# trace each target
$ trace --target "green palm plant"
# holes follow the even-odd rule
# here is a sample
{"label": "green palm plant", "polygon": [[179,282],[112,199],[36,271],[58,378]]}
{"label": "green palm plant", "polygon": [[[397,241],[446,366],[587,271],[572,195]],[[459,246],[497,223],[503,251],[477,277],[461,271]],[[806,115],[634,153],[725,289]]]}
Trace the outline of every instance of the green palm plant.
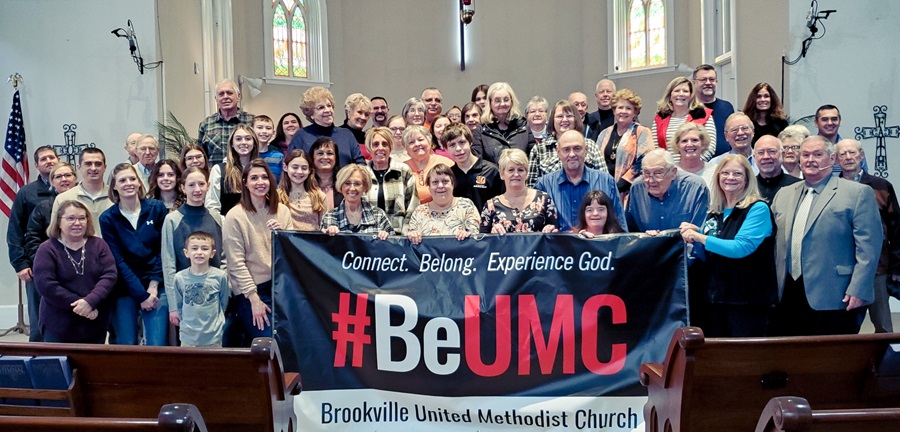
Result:
{"label": "green palm plant", "polygon": [[176,159],[179,157],[181,150],[185,145],[192,143],[196,143],[196,139],[186,130],[184,126],[170,110],[166,117],[166,123],[156,122],[160,142],[167,158]]}

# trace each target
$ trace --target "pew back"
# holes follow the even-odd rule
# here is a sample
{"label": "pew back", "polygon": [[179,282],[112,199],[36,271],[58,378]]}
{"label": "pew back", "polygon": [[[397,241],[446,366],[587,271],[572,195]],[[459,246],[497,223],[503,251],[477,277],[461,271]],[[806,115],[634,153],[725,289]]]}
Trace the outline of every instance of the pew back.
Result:
{"label": "pew back", "polygon": [[673,338],[664,364],[646,364],[641,366],[641,382],[648,387],[649,400],[645,408],[645,420],[648,431],[664,431],[668,423],[671,432],[692,431],[750,430],[755,426],[764,407],[774,397],[792,395],[804,397],[821,409],[843,409],[900,406],[900,388],[895,377],[879,375],[878,368],[890,344],[900,342],[899,334],[775,338],[705,339],[700,328],[688,327],[677,330]]}

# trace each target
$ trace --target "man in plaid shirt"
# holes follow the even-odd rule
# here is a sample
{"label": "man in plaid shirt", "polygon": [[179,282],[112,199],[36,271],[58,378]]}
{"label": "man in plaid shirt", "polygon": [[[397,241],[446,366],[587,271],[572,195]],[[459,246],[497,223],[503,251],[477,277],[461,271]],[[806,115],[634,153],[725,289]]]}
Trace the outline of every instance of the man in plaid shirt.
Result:
{"label": "man in plaid shirt", "polygon": [[219,82],[216,86],[215,99],[219,110],[202,121],[199,126],[198,143],[203,147],[207,154],[210,168],[214,165],[224,161],[230,136],[237,126],[242,124],[251,127],[254,115],[243,111],[239,107],[241,96],[239,87],[230,79],[226,79]]}

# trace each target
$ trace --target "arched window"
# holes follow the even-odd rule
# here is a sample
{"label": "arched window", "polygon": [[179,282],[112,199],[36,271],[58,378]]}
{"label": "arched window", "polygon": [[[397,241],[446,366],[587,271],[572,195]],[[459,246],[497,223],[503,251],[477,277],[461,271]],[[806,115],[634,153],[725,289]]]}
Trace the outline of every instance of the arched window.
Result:
{"label": "arched window", "polygon": [[668,27],[670,22],[670,0],[614,0],[614,53],[615,69],[613,73],[666,66],[670,65],[668,50],[671,31]]}
{"label": "arched window", "polygon": [[326,24],[325,13],[325,2],[317,0],[264,0],[266,38],[268,47],[266,55],[267,67],[266,78],[326,84],[328,80]]}

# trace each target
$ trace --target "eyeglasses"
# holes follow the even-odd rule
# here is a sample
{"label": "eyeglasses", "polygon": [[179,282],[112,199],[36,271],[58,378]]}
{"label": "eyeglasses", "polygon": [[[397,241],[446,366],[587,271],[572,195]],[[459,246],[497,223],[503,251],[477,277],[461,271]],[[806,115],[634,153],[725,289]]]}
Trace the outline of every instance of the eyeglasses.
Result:
{"label": "eyeglasses", "polygon": [[530,115],[535,114],[546,114],[547,112],[547,110],[543,109],[531,109],[526,112],[526,114]]}
{"label": "eyeglasses", "polygon": [[74,178],[75,176],[75,174],[71,173],[66,173],[62,174],[57,174],[52,177],[54,180],[59,179],[65,179]]}
{"label": "eyeglasses", "polygon": [[707,77],[705,78],[699,78],[695,79],[695,81],[703,83],[715,83],[717,82],[717,78],[711,77]]}
{"label": "eyeglasses", "polygon": [[671,167],[670,168],[657,171],[646,171],[646,170],[642,172],[642,176],[646,179],[653,178],[651,179],[660,180],[664,179],[667,174],[671,171]]}
{"label": "eyeglasses", "polygon": [[789,146],[783,146],[783,149],[786,150],[798,151],[800,149],[800,145],[791,145]]}
{"label": "eyeglasses", "polygon": [[555,115],[554,118],[560,120],[569,119],[573,119],[576,117],[572,114],[557,114],[559,115]]}
{"label": "eyeglasses", "polygon": [[731,133],[735,133],[742,132],[746,133],[751,131],[752,129],[751,127],[744,125],[741,126],[732,128],[728,130]]}
{"label": "eyeglasses", "polygon": [[401,133],[407,128],[403,127],[391,127],[390,130],[395,133]]}
{"label": "eyeglasses", "polygon": [[745,174],[742,172],[739,172],[723,171],[719,173],[719,176],[724,178],[731,177],[737,179],[741,179],[745,177]]}
{"label": "eyeglasses", "polygon": [[775,156],[778,154],[778,150],[774,148],[771,148],[767,149],[759,149],[755,150],[755,154],[758,156],[763,156],[767,155],[771,156]]}
{"label": "eyeglasses", "polygon": [[184,161],[191,161],[196,160],[198,161],[203,159],[205,157],[202,155],[186,155],[184,159],[186,160]]}
{"label": "eyeglasses", "polygon": [[74,222],[85,223],[87,220],[87,218],[83,216],[82,217],[68,216],[69,217],[65,217],[62,219],[69,223],[76,223]]}

